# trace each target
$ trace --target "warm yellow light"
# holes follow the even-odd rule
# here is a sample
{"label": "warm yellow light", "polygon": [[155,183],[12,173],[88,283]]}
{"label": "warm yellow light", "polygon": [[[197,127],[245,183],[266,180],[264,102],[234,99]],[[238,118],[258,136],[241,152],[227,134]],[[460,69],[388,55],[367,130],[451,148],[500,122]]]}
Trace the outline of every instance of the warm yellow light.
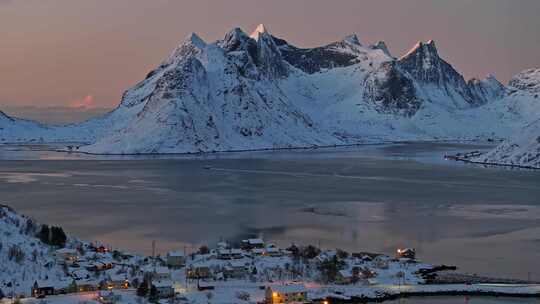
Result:
{"label": "warm yellow light", "polygon": [[272,296],[274,297],[278,297],[278,293],[277,292],[273,292]]}
{"label": "warm yellow light", "polygon": [[323,300],[323,304],[329,304],[329,302],[325,300],[324,302]]}

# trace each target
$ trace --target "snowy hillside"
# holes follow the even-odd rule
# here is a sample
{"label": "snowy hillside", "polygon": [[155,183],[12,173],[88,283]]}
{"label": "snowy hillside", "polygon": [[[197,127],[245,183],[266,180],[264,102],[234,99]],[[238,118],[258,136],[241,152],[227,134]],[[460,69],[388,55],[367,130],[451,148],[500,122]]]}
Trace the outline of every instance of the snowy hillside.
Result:
{"label": "snowy hillside", "polygon": [[263,149],[351,144],[392,140],[470,140],[492,138],[504,138],[540,116],[540,109],[530,93],[535,87],[528,82],[532,76],[520,77],[508,89],[491,76],[483,80],[473,79],[468,81],[439,55],[434,41],[417,43],[409,52],[397,59],[393,57],[383,41],[370,46],[362,44],[356,35],[350,35],[339,41],[317,48],[300,48],[272,35],[261,25],[250,36],[236,27],[221,40],[209,44],[193,33],[174,50],[171,55],[142,81],[125,92],[118,108],[104,116],[81,124],[61,127],[50,127],[0,116],[0,141],[79,141],[92,143],[80,149],[93,153],[176,153]]}
{"label": "snowy hillside", "polygon": [[[0,289],[5,295],[11,293],[29,292],[32,285],[35,281],[50,281],[57,284],[65,280],[65,276],[64,271],[61,266],[56,264],[51,254],[53,248],[44,244],[35,236],[39,228],[39,226],[29,218],[19,215],[7,207],[0,205],[0,285]],[[67,285],[71,282],[63,282]]]}
{"label": "snowy hillside", "polygon": [[510,93],[507,98],[511,105],[508,110],[514,112],[528,113],[527,120],[534,120],[524,127],[516,130],[507,140],[490,152],[474,159],[475,161],[491,163],[515,165],[535,167],[540,168],[540,119],[538,113],[540,106],[540,100],[539,96],[540,90],[540,69],[529,69],[517,75],[510,81],[509,86]]}
{"label": "snowy hillside", "polygon": [[516,165],[540,168],[540,119],[539,119],[524,128],[514,136],[504,142],[493,150],[482,156],[475,158],[474,161],[488,163],[501,164]]}
{"label": "snowy hillside", "polygon": [[123,253],[106,249],[102,251],[97,250],[97,246],[66,235],[62,232],[58,232],[60,228],[40,225],[32,219],[19,214],[7,206],[0,205],[0,295],[22,294],[29,296],[32,288],[35,283],[42,287],[51,286],[55,288],[68,290],[74,286],[92,285],[97,286],[105,282],[116,280],[127,280],[131,282],[136,278],[141,279],[143,272],[137,266],[144,266],[142,262],[143,257]]}

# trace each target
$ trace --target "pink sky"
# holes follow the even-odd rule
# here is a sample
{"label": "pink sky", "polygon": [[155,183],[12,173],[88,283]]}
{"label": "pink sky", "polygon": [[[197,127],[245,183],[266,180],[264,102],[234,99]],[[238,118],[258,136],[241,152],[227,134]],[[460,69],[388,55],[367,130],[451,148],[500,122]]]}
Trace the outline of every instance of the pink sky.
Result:
{"label": "pink sky", "polygon": [[538,66],[540,62],[540,19],[537,15],[540,10],[540,0],[347,0],[333,1],[311,0],[102,0],[83,1],[65,0],[0,0],[0,108],[13,105],[112,107],[118,103],[124,90],[144,78],[146,73],[168,55],[175,45],[191,32],[198,32],[207,42],[219,39],[231,28],[239,26],[249,33],[258,23],[265,23],[273,34],[299,46],[316,46],[332,42],[354,32],[365,44],[384,39],[396,57],[420,40],[436,39],[441,55],[468,77],[481,76],[492,73],[504,82],[522,69]]}

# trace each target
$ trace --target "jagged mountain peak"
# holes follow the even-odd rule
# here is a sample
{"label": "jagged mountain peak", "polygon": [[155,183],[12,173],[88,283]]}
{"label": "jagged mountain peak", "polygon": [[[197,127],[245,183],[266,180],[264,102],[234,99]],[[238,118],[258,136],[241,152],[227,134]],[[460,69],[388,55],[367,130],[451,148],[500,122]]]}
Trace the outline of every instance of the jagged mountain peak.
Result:
{"label": "jagged mountain peak", "polygon": [[438,52],[435,41],[434,40],[430,40],[426,42],[418,41],[409,51],[399,58],[400,62],[402,60],[406,60],[409,58],[417,56],[428,57],[432,57],[439,58]]}
{"label": "jagged mountain peak", "polygon": [[392,58],[393,58],[392,54],[391,54],[387,45],[384,41],[379,41],[375,44],[370,46],[371,49],[377,49],[382,50],[384,54]]}
{"label": "jagged mountain peak", "polygon": [[358,34],[351,34],[344,37],[343,42],[354,45],[358,46],[362,46],[362,45],[357,35]]}
{"label": "jagged mountain peak", "polygon": [[471,95],[476,104],[484,104],[489,102],[495,100],[502,98],[506,91],[506,87],[496,79],[494,75],[488,74],[484,79],[472,78],[466,83],[470,91],[470,95]]}
{"label": "jagged mountain peak", "polygon": [[207,44],[206,43],[199,35],[193,32],[185,39],[185,42],[191,43],[197,47],[202,49],[202,48],[206,47]]}
{"label": "jagged mountain peak", "polygon": [[264,24],[259,24],[253,32],[251,33],[250,37],[253,39],[258,40],[260,35],[265,34],[269,34],[269,32],[267,28]]}
{"label": "jagged mountain peak", "polygon": [[176,63],[185,59],[191,56],[200,53],[205,47],[206,49],[207,44],[200,36],[195,33],[191,33],[175,48],[169,57],[162,65],[162,66],[171,64]]}
{"label": "jagged mountain peak", "polygon": [[223,49],[227,52],[236,51],[243,49],[249,49],[248,45],[252,47],[255,46],[256,48],[256,42],[252,39],[240,28],[236,27],[230,31],[225,35],[224,39],[217,42],[217,45]]}

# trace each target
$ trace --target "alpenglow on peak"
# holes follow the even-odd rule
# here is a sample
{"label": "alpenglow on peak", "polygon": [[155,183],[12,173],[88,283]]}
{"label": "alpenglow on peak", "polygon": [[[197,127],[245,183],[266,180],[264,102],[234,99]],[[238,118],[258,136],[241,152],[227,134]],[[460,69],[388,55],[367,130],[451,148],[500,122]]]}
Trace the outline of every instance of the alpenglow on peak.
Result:
{"label": "alpenglow on peak", "polygon": [[250,38],[257,40],[258,40],[260,34],[267,33],[269,32],[264,24],[259,24],[255,30],[254,30],[250,36]]}

